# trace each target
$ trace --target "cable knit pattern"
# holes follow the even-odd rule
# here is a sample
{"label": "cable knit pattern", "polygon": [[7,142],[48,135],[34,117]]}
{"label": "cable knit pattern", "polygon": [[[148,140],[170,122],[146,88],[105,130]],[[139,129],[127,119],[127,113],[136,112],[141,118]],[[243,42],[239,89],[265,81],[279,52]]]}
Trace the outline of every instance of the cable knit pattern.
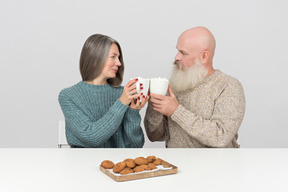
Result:
{"label": "cable knit pattern", "polygon": [[59,95],[58,99],[65,117],[66,128],[66,137],[69,145],[72,147],[103,148],[139,148],[144,146],[144,136],[141,126],[140,128],[141,117],[138,110],[134,110],[123,104],[119,99],[123,91],[123,87],[112,87],[108,84],[102,85],[93,85],[82,81],[71,87],[62,90]]}
{"label": "cable knit pattern", "polygon": [[152,141],[166,141],[166,146],[173,148],[184,148],[188,147],[192,148],[213,147],[239,147],[237,142],[238,136],[238,131],[243,119],[245,110],[245,101],[244,92],[242,86],[238,80],[225,74],[218,70],[215,71],[215,72],[206,78],[198,85],[194,88],[183,92],[174,92],[180,105],[178,107],[171,117],[167,117],[153,110],[151,105],[148,105],[145,116],[144,123],[148,138]]}

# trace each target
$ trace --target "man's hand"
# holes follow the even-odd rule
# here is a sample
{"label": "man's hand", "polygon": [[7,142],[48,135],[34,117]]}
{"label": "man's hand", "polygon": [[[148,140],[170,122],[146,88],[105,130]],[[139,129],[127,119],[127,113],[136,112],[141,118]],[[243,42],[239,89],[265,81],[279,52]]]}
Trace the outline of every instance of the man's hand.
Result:
{"label": "man's hand", "polygon": [[153,110],[157,111],[165,115],[170,117],[178,107],[179,105],[179,104],[176,97],[173,92],[170,86],[169,84],[168,88],[168,92],[170,96],[166,96],[155,94],[152,93],[151,96],[149,103],[153,106]]}

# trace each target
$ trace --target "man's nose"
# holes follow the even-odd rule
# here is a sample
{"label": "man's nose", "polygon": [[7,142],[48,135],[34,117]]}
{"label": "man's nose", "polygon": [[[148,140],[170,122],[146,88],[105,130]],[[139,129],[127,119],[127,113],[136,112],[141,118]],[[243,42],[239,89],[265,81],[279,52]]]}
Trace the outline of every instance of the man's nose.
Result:
{"label": "man's nose", "polygon": [[175,61],[179,61],[181,58],[181,56],[179,52],[178,52],[175,57]]}

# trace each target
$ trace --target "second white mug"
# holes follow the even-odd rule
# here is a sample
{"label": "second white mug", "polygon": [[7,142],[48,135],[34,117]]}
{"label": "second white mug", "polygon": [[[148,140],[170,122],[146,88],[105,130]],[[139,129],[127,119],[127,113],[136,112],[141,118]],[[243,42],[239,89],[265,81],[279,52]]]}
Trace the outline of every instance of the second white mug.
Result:
{"label": "second white mug", "polygon": [[154,78],[150,79],[150,93],[153,93],[162,95],[166,95],[168,89],[169,81],[169,80],[165,78],[160,78],[161,77],[157,78]]}

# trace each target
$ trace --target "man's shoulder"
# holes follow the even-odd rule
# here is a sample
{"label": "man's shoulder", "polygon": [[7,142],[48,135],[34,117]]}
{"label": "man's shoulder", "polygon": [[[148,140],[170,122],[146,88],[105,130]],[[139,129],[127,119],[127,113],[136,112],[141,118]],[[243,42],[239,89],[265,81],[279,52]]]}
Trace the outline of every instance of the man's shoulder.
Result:
{"label": "man's shoulder", "polygon": [[217,80],[222,83],[229,85],[238,85],[242,86],[239,80],[236,78],[223,72],[219,70],[216,70],[215,73],[217,73]]}

